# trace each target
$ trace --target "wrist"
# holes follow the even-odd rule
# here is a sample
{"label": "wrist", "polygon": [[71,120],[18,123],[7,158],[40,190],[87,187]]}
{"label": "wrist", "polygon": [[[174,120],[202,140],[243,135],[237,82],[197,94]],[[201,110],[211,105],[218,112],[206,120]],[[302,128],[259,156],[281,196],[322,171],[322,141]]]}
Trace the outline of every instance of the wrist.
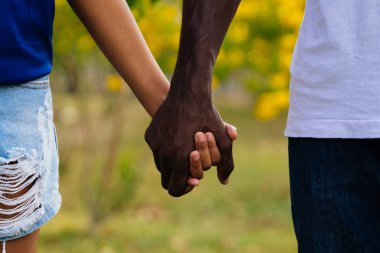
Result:
{"label": "wrist", "polygon": [[208,98],[211,97],[211,89],[213,66],[214,66],[211,55],[206,53],[200,53],[199,51],[189,55],[179,55],[178,59],[173,76],[171,82],[170,91],[176,93],[177,96],[184,98],[188,96],[204,98]]}
{"label": "wrist", "polygon": [[196,73],[192,74],[192,73],[185,74],[177,72],[173,76],[168,96],[178,97],[180,101],[181,100],[185,101],[190,100],[195,101],[210,100],[212,95],[211,84],[211,77],[208,72],[207,75]]}
{"label": "wrist", "polygon": [[170,86],[168,81],[166,78],[162,78],[162,80],[157,80],[152,81],[148,87],[150,87],[150,88],[146,90],[145,95],[140,97],[144,97],[141,102],[150,116],[153,118],[158,109],[166,99],[167,98]]}
{"label": "wrist", "polygon": [[203,89],[206,87],[202,87],[201,89],[197,89],[197,87],[189,87],[189,89],[185,89],[176,87],[171,87],[168,95],[166,99],[165,103],[169,103],[171,107],[175,107],[179,109],[179,110],[183,110],[183,108],[191,108],[195,111],[200,112],[200,113],[207,108],[212,107],[212,98],[211,91]]}

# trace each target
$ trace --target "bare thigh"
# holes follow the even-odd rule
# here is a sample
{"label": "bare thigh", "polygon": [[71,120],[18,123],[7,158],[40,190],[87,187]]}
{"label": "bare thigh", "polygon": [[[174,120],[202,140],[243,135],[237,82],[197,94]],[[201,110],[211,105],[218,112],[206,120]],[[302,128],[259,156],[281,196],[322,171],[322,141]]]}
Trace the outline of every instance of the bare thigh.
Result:
{"label": "bare thigh", "polygon": [[12,240],[6,241],[6,252],[9,253],[36,253],[37,251],[38,240],[40,229],[38,229],[32,233],[20,238]]}
{"label": "bare thigh", "polygon": [[[9,253],[36,253],[37,251],[37,245],[39,233],[40,229],[37,229],[37,230],[23,237],[17,239],[11,240],[6,241],[5,244],[6,252]],[[34,182],[32,182],[32,183],[20,191],[13,194],[4,194],[4,196],[10,199],[12,199],[23,196],[25,194],[31,189],[34,184]],[[0,218],[3,219],[12,219],[14,215],[5,215],[2,213],[0,213]],[[0,203],[0,208],[4,210],[8,210],[13,208],[3,203]],[[9,164],[17,164],[17,162],[12,162]]]}

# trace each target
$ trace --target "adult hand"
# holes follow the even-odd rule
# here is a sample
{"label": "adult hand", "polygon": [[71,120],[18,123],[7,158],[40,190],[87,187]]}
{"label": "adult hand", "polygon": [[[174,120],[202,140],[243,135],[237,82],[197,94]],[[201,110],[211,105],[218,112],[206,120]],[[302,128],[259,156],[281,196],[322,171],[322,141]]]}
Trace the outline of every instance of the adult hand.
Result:
{"label": "adult hand", "polygon": [[[189,154],[196,148],[194,137],[196,132],[208,132],[212,133],[221,156],[220,160],[217,164],[217,169],[218,177],[221,183],[225,184],[234,167],[232,153],[232,140],[228,135],[225,125],[216,109],[210,104],[203,106],[195,106],[191,105],[191,100],[177,103],[169,95],[158,110],[153,119],[145,134],[145,138],[153,153],[156,166],[161,173],[161,182],[163,187],[168,190],[169,194],[176,197],[186,194],[192,189],[188,187],[187,181],[191,175],[189,170],[190,160]],[[206,168],[212,164],[205,164]],[[198,143],[198,148],[201,148]]]}
{"label": "adult hand", "polygon": [[153,152],[156,165],[161,173],[162,185],[173,196],[180,196],[189,192],[187,181],[190,175],[189,166],[189,155],[196,147],[193,139],[196,132],[211,132],[215,138],[218,149],[221,155],[221,159],[217,165],[217,174],[221,183],[226,184],[228,178],[234,167],[232,153],[232,141],[227,134],[224,124],[217,110],[212,104],[211,88],[212,72],[224,38],[241,0],[183,0],[183,12],[179,53],[168,96],[159,108],[145,134],[145,138]]}

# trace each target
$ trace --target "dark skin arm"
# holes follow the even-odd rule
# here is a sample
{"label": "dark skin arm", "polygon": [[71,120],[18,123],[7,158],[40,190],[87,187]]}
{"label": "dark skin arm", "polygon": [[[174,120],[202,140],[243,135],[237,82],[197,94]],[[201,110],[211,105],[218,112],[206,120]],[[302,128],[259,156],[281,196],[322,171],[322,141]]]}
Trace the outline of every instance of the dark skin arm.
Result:
{"label": "dark skin arm", "polygon": [[211,92],[211,83],[213,68],[221,46],[227,31],[239,5],[240,0],[183,0],[183,11],[181,37],[178,58],[169,93],[167,98],[158,110],[146,132],[145,138],[153,152],[156,165],[161,173],[163,187],[173,196],[180,196],[188,192],[187,179],[190,175],[188,168],[189,160],[189,154],[195,147],[195,141],[190,141],[196,132],[208,132],[215,136],[216,143],[222,158],[216,163],[218,176],[221,183],[226,184],[234,167],[232,153],[232,142],[227,133],[223,122],[216,108],[212,105]]}
{"label": "dark skin arm", "polygon": [[[150,116],[154,116],[158,108],[165,99],[169,90],[169,82],[161,70],[150,51],[125,0],[68,0],[68,2],[90,33],[100,48],[112,64],[117,70],[132,90]],[[190,179],[187,188],[188,192],[195,186],[199,184],[200,176],[203,172],[202,168],[207,164],[210,159],[218,159],[215,150],[215,141],[213,142],[208,142],[208,146],[204,147],[197,142],[198,146],[203,147],[194,152],[200,155],[200,160],[191,159],[191,164],[188,165],[188,171],[191,171]],[[237,138],[236,129],[231,126],[227,126],[228,131],[233,138]],[[193,135],[189,140],[195,139]],[[190,152],[188,156],[190,160]]]}

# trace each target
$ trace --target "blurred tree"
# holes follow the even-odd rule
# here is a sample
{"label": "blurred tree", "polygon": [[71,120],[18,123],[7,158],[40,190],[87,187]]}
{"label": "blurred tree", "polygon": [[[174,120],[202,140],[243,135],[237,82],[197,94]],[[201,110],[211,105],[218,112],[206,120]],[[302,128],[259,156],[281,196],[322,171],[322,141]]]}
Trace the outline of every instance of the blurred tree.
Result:
{"label": "blurred tree", "polygon": [[54,50],[54,71],[60,74],[60,76],[64,77],[66,90],[70,92],[77,92],[82,79],[82,73],[90,61],[92,61],[99,53],[94,42],[84,27],[69,6],[65,0],[56,0],[56,12],[55,16],[53,44]]}
{"label": "blurred tree", "polygon": [[[291,1],[279,0],[242,0],[236,17],[229,31],[217,61],[213,83],[214,87],[225,84],[229,80],[243,84],[255,98],[254,115],[261,119],[270,119],[279,115],[288,105],[288,96],[289,68],[292,52],[296,39],[299,25],[302,19],[305,0],[295,0]],[[107,62],[100,54],[91,38],[69,8],[65,0],[56,0],[56,8],[55,37],[54,41],[56,70],[67,79],[68,90],[73,92],[78,91],[80,87],[83,71],[90,66],[100,69],[104,69],[104,81],[109,73],[113,73]],[[128,0],[137,21],[151,50],[165,73],[171,75],[175,65],[180,32],[181,14],[181,0]]]}
{"label": "blurred tree", "polygon": [[88,214],[90,222],[89,231],[95,231],[98,226],[108,217],[123,210],[123,207],[130,203],[137,188],[138,176],[138,171],[134,167],[134,159],[128,152],[122,150],[122,141],[125,130],[126,104],[129,98],[126,89],[122,89],[122,82],[120,76],[113,76],[108,81],[111,88],[106,96],[102,96],[98,102],[98,108],[94,111],[94,96],[83,96],[78,106],[83,108],[80,110],[82,113],[79,123],[81,127],[82,144],[81,167],[81,184],[79,188],[82,194],[81,198]]}
{"label": "blurred tree", "polygon": [[296,0],[292,1],[278,0],[242,0],[239,10],[228,34],[220,57],[216,65],[216,76],[222,79],[222,80],[229,76],[234,76],[236,81],[243,83],[248,90],[256,97],[256,103],[254,109],[254,115],[260,119],[267,120],[277,117],[280,113],[288,108],[288,95],[289,69],[293,50],[296,40],[299,26],[302,20],[305,0]]}

